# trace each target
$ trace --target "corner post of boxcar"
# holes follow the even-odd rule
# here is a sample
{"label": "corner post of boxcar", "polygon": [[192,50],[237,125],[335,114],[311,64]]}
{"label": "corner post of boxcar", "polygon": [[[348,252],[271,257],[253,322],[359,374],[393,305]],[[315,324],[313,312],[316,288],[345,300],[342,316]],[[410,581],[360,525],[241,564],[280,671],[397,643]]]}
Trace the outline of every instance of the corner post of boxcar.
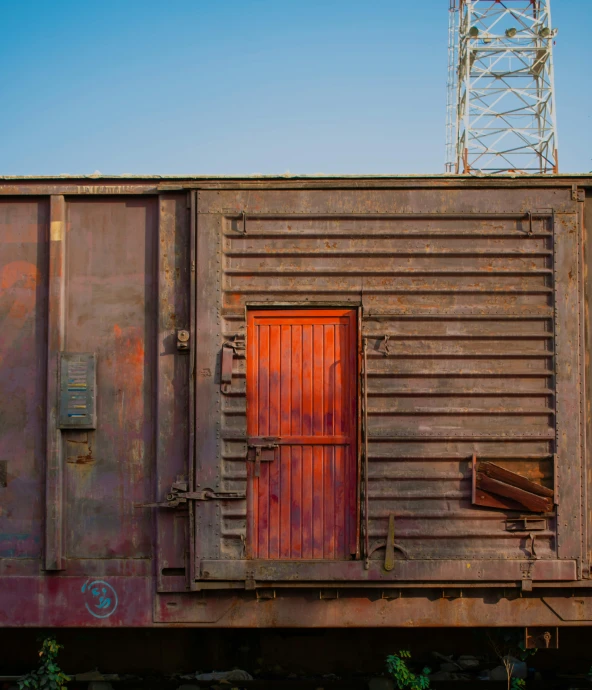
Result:
{"label": "corner post of boxcar", "polygon": [[555,481],[555,489],[558,493],[557,504],[557,539],[558,555],[560,559],[572,559],[578,563],[578,578],[582,577],[582,566],[588,560],[585,551],[586,534],[584,478],[586,465],[582,450],[585,439],[581,389],[583,385],[584,358],[581,327],[583,303],[583,275],[581,257],[582,242],[578,214],[574,212],[553,214],[555,305],[555,374],[557,395],[556,450],[558,458]]}
{"label": "corner post of boxcar", "polygon": [[59,356],[64,347],[65,327],[65,293],[66,227],[66,207],[64,195],[51,195],[50,200],[48,314],[47,349],[47,399],[46,466],[45,543],[44,564],[46,570],[61,570],[65,568],[63,543],[64,519],[64,463],[61,431],[58,427]]}

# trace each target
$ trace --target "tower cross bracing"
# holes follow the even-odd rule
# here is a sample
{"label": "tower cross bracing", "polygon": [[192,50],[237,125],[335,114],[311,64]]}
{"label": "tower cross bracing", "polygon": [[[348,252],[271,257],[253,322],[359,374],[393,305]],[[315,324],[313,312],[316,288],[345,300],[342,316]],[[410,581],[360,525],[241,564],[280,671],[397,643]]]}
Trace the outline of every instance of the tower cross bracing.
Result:
{"label": "tower cross bracing", "polygon": [[556,32],[551,23],[550,0],[449,0],[449,45],[447,119],[447,148],[446,171],[458,173],[487,174],[515,173],[530,174],[558,172],[558,152],[553,79],[553,43]]}

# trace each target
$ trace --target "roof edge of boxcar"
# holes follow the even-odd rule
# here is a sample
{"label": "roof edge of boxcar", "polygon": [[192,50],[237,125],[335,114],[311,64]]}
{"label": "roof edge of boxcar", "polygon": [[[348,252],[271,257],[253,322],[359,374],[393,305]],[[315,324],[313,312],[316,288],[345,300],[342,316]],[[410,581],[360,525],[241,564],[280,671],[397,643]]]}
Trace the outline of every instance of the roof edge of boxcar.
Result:
{"label": "roof edge of boxcar", "polygon": [[223,180],[239,181],[244,180],[268,180],[272,181],[283,180],[397,180],[469,180],[495,183],[498,180],[520,180],[525,182],[532,179],[536,180],[547,179],[551,181],[572,180],[582,179],[588,181],[592,181],[592,172],[584,173],[536,174],[523,175],[517,174],[489,175],[421,174],[296,174],[289,173],[279,174],[191,175],[112,174],[97,174],[85,175],[71,174],[49,175],[0,175],[0,181],[61,181],[66,180],[75,182],[89,180],[95,181],[122,180],[150,181],[154,180],[182,182],[210,181]]}

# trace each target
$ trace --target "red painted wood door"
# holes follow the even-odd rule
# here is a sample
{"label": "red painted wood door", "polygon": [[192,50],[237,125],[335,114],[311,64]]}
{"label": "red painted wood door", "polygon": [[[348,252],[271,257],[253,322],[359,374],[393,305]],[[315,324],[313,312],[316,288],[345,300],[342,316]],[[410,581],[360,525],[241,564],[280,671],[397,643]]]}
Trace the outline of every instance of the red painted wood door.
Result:
{"label": "red painted wood door", "polygon": [[[357,357],[356,311],[348,309],[249,311],[247,322],[247,430],[249,449],[247,466],[248,488],[248,556],[261,559],[349,559],[357,551],[357,440],[356,407]],[[258,463],[256,446],[276,445],[276,449],[260,448]]]}

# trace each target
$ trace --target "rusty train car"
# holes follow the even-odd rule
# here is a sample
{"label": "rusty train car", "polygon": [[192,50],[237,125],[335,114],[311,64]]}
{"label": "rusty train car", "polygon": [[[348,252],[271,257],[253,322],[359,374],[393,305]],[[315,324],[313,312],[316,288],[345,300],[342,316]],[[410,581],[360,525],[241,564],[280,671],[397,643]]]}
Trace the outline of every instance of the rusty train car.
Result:
{"label": "rusty train car", "polygon": [[184,177],[1,178],[0,195],[0,624],[4,626],[169,626],[226,627],[535,626],[547,628],[592,623],[590,503],[590,348],[588,248],[592,224],[592,175],[538,177]]}

